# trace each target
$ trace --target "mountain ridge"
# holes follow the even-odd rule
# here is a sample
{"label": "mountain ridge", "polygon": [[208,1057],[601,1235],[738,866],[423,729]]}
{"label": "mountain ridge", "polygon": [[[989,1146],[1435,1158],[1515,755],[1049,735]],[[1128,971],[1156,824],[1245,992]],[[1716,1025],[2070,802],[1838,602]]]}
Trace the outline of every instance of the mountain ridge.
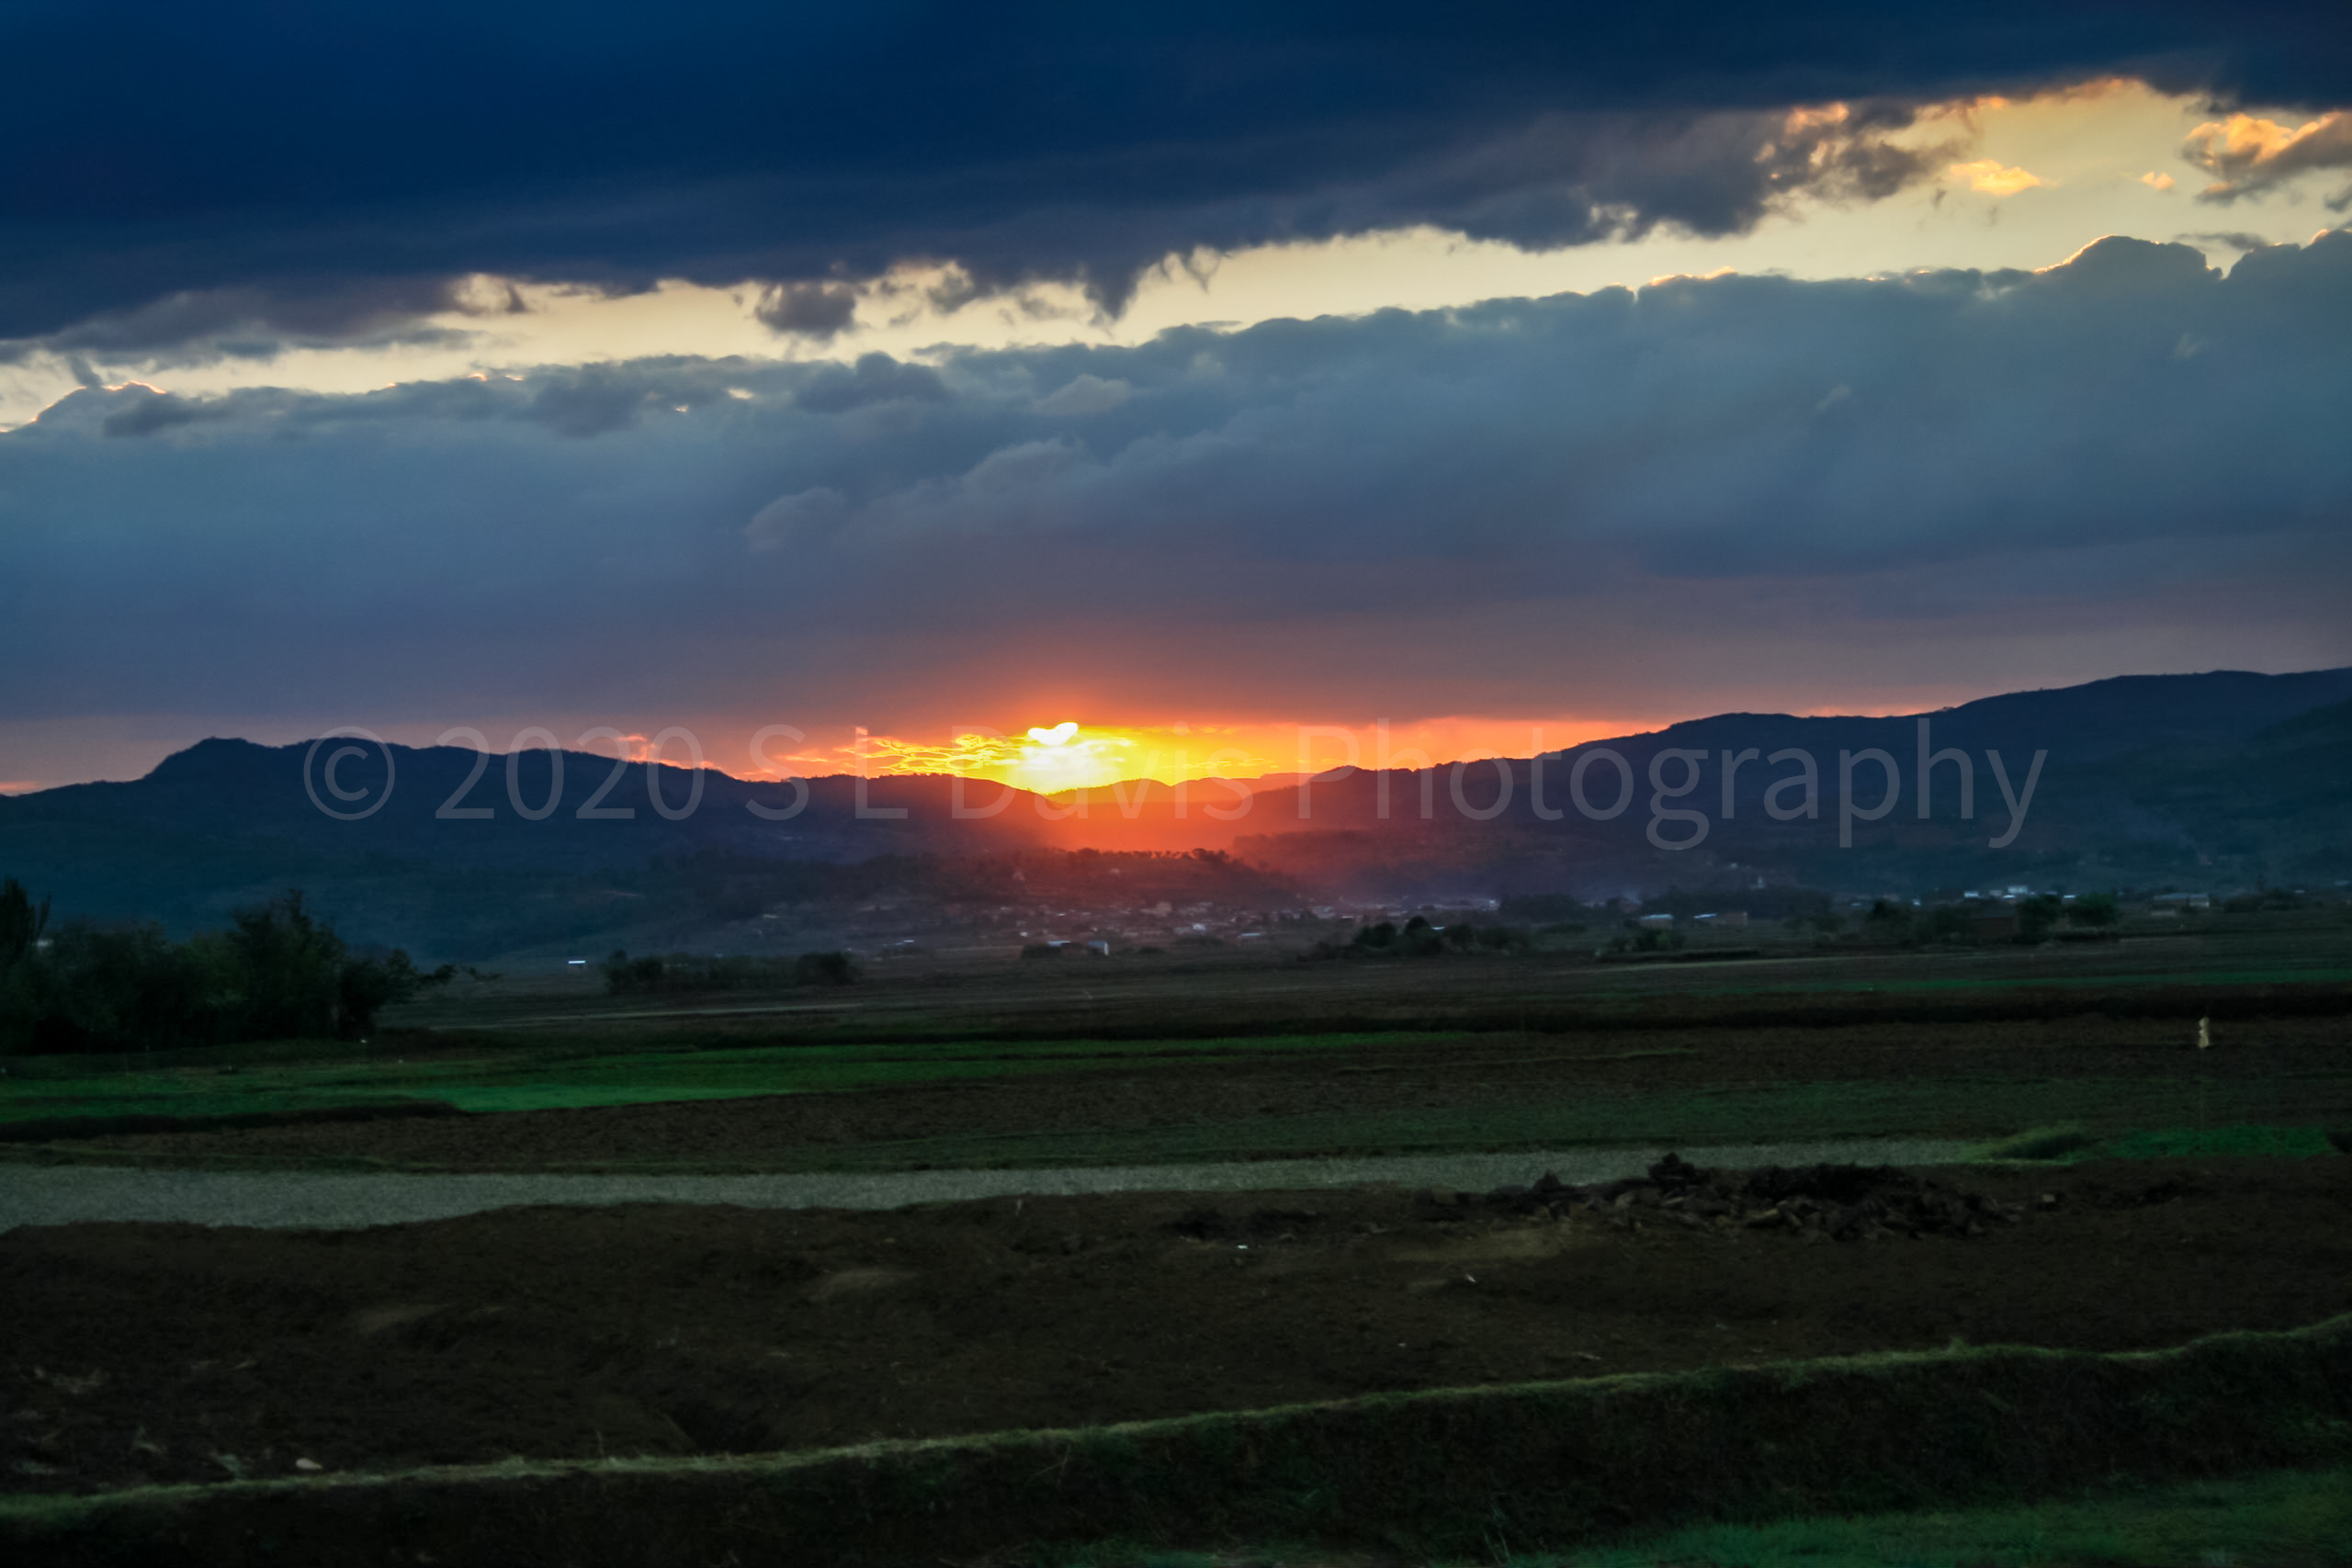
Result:
{"label": "mountain ridge", "polygon": [[[269,746],[216,736],[170,755],[141,779],[74,784],[0,799],[0,872],[57,897],[61,911],[192,930],[292,885],[309,887],[321,908],[351,910],[352,934],[460,956],[480,949],[438,934],[522,928],[490,917],[500,904],[569,911],[552,924],[574,931],[621,895],[638,898],[687,864],[843,864],[1098,848],[1153,851],[1231,848],[1311,895],[1384,897],[1567,891],[1588,897],[1769,879],[1860,894],[2023,882],[2237,886],[2352,874],[2352,668],[2273,676],[2240,671],[2120,677],[1888,716],[1723,714],[1525,758],[1316,775],[1299,784],[1101,787],[1050,795],[945,775],[828,775],[794,784],[576,752],[492,755],[460,748],[386,747],[396,774],[391,800],[369,811],[381,757],[365,741]],[[1917,810],[1921,724],[1939,760],[1928,815]],[[1781,757],[1802,751],[1816,775],[1809,791]],[[1782,821],[1770,811],[1811,795],[1815,812]]]}

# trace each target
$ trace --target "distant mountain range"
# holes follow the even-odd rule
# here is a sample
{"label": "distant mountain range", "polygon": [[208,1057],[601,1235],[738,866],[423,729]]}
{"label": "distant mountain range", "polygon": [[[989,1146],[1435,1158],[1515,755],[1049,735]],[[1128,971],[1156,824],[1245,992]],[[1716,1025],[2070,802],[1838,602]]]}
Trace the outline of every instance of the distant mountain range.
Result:
{"label": "distant mountain range", "polygon": [[[333,740],[276,748],[214,739],[171,756],[139,781],[74,785],[0,799],[0,871],[55,897],[61,915],[160,919],[177,932],[220,922],[230,908],[299,885],[353,937],[461,959],[554,940],[586,940],[673,882],[752,864],[770,884],[792,866],[837,866],[884,857],[994,857],[1054,849],[1224,847],[1287,880],[1303,899],[1558,892],[1584,897],[1791,882],[1860,894],[2012,886],[2242,887],[2352,879],[2352,669],[2274,676],[2239,672],[2134,677],[1992,697],[1925,716],[1932,750],[1964,754],[1974,817],[1960,818],[1962,762],[1946,755],[1934,770],[1930,816],[1917,815],[1920,718],[1723,715],[1535,758],[1408,771],[1339,770],[1305,782],[1127,785],[1049,796],[944,777],[820,778],[799,787],[571,753],[490,757],[461,749],[388,747],[395,787],[379,806],[386,757],[368,742]],[[1775,819],[1805,805],[1800,759],[1813,759],[1815,815]]]}

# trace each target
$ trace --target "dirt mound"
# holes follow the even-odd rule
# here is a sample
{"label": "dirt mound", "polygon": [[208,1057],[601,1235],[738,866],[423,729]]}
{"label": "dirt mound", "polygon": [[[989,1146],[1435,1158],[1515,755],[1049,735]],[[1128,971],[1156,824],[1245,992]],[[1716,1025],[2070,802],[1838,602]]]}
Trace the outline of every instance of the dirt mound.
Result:
{"label": "dirt mound", "polygon": [[1704,1171],[1670,1152],[1642,1177],[1579,1187],[1565,1184],[1548,1171],[1530,1186],[1504,1185],[1472,1201],[1503,1213],[1567,1214],[1582,1210],[1622,1226],[1650,1216],[1700,1229],[1781,1231],[1832,1241],[1873,1242],[1892,1235],[1965,1237],[1982,1235],[1990,1225],[2015,1224],[2024,1216],[2025,1206],[1956,1190],[1892,1167],[1827,1164],[1792,1168],[1772,1167],[1748,1173]]}

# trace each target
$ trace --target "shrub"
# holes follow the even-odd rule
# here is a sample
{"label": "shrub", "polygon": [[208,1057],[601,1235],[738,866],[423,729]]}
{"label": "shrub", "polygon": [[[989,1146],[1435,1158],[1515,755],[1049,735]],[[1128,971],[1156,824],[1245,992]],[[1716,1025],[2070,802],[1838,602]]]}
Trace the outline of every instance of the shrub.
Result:
{"label": "shrub", "polygon": [[36,906],[26,890],[14,877],[0,881],[0,976],[4,976],[17,962],[35,951],[47,924],[51,905],[46,897]]}
{"label": "shrub", "polygon": [[804,953],[794,959],[741,954],[700,956],[680,953],[631,959],[624,950],[616,950],[602,964],[608,992],[616,994],[682,993],[853,983],[858,976],[848,953],[838,952]]}
{"label": "shrub", "polygon": [[1988,1159],[2042,1160],[2054,1158],[2089,1147],[2097,1140],[2079,1124],[2069,1123],[2028,1130],[1984,1146],[1977,1157]]}
{"label": "shrub", "polygon": [[2059,897],[2048,894],[2021,899],[2016,908],[2016,939],[2022,943],[2037,942],[2048,936],[2065,908]]}
{"label": "shrub", "polygon": [[793,972],[795,982],[801,985],[842,986],[854,983],[856,972],[848,953],[840,951],[804,953],[796,959]]}
{"label": "shrub", "polygon": [[1880,944],[1910,945],[1916,943],[1913,915],[1909,909],[1881,897],[1874,901],[1863,919],[1863,933],[1866,941]]}
{"label": "shrub", "polygon": [[2069,916],[2075,924],[2090,929],[2103,929],[2114,926],[2120,919],[2117,897],[2111,892],[2089,894],[2078,898]]}
{"label": "shrub", "polygon": [[1973,943],[1977,939],[1974,916],[1966,908],[1955,906],[1941,906],[1923,912],[1915,922],[1915,930],[1921,941],[1953,943]]}

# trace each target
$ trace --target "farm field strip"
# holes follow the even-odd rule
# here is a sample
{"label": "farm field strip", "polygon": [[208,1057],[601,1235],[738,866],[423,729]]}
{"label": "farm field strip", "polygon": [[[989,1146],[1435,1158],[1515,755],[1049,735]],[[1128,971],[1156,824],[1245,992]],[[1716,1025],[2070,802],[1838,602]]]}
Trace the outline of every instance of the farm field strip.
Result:
{"label": "farm field strip", "polygon": [[485,1551],[481,1533],[594,1520],[560,1555],[579,1563],[655,1561],[657,1536],[723,1553],[741,1528],[797,1562],[986,1556],[1018,1540],[1184,1548],[1269,1541],[1390,1547],[1438,1562],[1620,1540],[1641,1529],[2110,1495],[2119,1483],[2345,1464],[2352,1348],[2340,1162],[2202,1160],[2043,1170],[1946,1169],[1879,1180],[1984,1222],[1885,1235],[1708,1221],[1651,1203],[1551,1205],[1360,1188],[1001,1198],[875,1212],[641,1205],[513,1210],[347,1232],[104,1224],[0,1233],[0,1299],[17,1350],[0,1370],[0,1394],[43,1417],[0,1432],[21,1480],[0,1521],[14,1545],[105,1536],[124,1562],[149,1529],[244,1561],[254,1537],[316,1509],[317,1539],[394,1543],[401,1562],[467,1540],[478,1557],[537,1561],[548,1542]]}
{"label": "farm field strip", "polygon": [[[2094,1142],[2161,1128],[2280,1127],[2295,1152],[2322,1152],[2321,1126],[2352,1122],[2352,1072],[2331,1077],[2199,1082],[2188,1077],[1877,1078],[1685,1086],[1523,1081],[1503,1087],[1465,1082],[1430,1100],[1282,1108],[1283,1097],[1170,1109],[1167,1094],[1182,1081],[1107,1079],[1094,1097],[1056,1102],[1005,1093],[1024,1080],[1001,1078],[981,1104],[953,1078],[929,1080],[922,1106],[856,1094],[632,1101],[480,1114],[257,1128],[206,1127],[0,1145],[10,1161],[227,1169],[516,1171],[670,1175],[695,1172],[870,1172],[1120,1166],[1626,1146],[1765,1145],[1897,1137],[1981,1141],[2036,1127],[2074,1124]],[[460,1096],[502,1111],[500,1091]]]}
{"label": "farm field strip", "polygon": [[1663,997],[1695,1000],[1869,993],[1922,996],[2110,986],[2130,992],[2173,985],[2256,986],[2343,983],[2352,979],[2352,932],[2324,930],[2272,935],[2156,936],[2052,949],[1793,951],[1738,959],[1712,959],[1702,947],[1668,963],[1608,963],[1544,954],[1303,964],[1276,953],[1230,953],[1204,958],[1072,960],[1026,964],[1000,957],[882,962],[853,992],[812,998],[805,990],[707,994],[670,999],[614,998],[586,982],[521,981],[448,993],[387,1014],[387,1023],[413,1027],[522,1031],[595,1025],[641,1028],[801,1018],[820,1028],[888,1028],[903,1032],[963,1032],[1075,1016],[1113,1018],[1133,1009],[1174,1019],[1286,1024],[1275,1015],[1302,1002],[1313,1012],[1340,1009],[1462,1010],[1478,1018],[1525,1008],[1611,1007]]}
{"label": "farm field strip", "polygon": [[[746,1175],[196,1171],[64,1166],[13,1169],[0,1182],[0,1234],[17,1226],[107,1222],[174,1223],[275,1229],[350,1229],[434,1221],[510,1208],[657,1203],[770,1209],[893,1210],[921,1203],[1114,1193],[1289,1190],[1399,1186],[1483,1191],[1506,1183],[1525,1184],[1547,1169],[1572,1185],[1637,1176],[1669,1151],[1661,1145],[1491,1154],[1254,1160],[1153,1166]],[[1902,1139],[1692,1147],[1683,1152],[1708,1164],[1738,1167],[1849,1161],[1870,1164],[1939,1165],[1963,1159],[1972,1146],[1958,1141]]]}
{"label": "farm field strip", "polygon": [[561,1049],[386,1060],[380,1049],[356,1062],[345,1046],[310,1060],[261,1065],[224,1074],[220,1066],[172,1067],[74,1077],[9,1077],[0,1087],[0,1123],[64,1116],[166,1115],[194,1117],[299,1110],[410,1099],[442,1100],[471,1111],[514,1111],[843,1090],[899,1084],[1112,1067],[1149,1061],[1421,1045],[1453,1037],[1442,1031],[1150,1041],[1048,1041],[977,1049],[970,1042],[747,1046],[610,1053]]}

